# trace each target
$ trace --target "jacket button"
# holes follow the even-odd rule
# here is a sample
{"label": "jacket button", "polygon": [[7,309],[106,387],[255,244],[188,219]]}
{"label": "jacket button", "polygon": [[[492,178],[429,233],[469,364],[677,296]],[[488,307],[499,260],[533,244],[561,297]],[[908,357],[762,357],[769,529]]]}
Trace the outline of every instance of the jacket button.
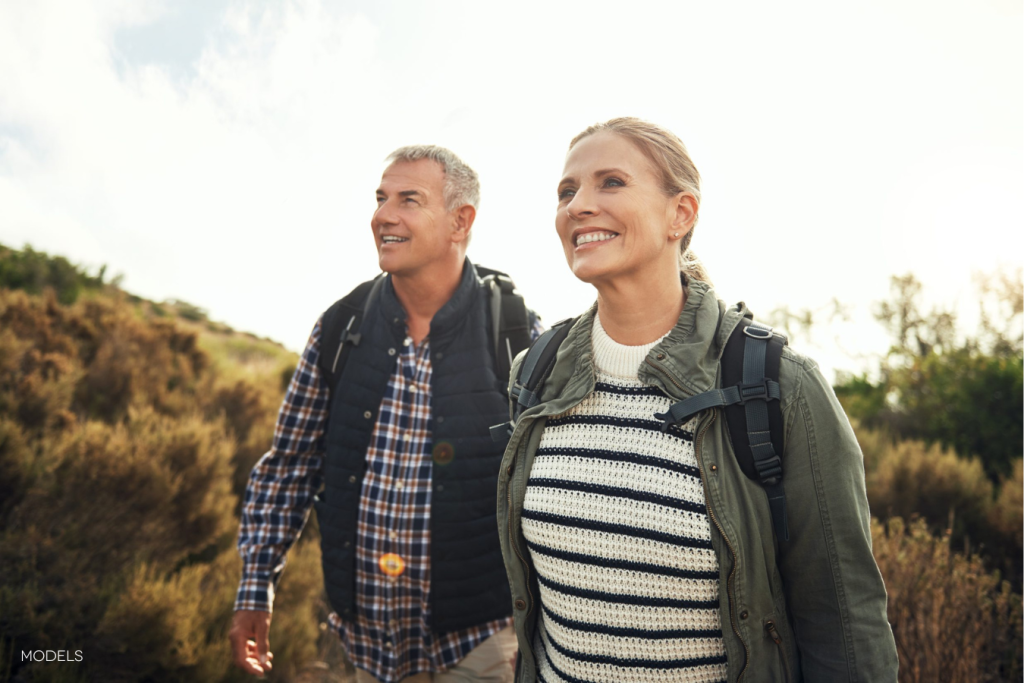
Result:
{"label": "jacket button", "polygon": [[344,549],[345,548],[347,548],[351,547],[351,541],[345,541],[343,544]]}
{"label": "jacket button", "polygon": [[396,349],[392,347],[388,349],[388,355],[390,356],[394,356],[396,353]]}
{"label": "jacket button", "polygon": [[351,475],[349,478],[349,483],[355,483],[357,479],[357,478],[355,475]]}
{"label": "jacket button", "polygon": [[436,421],[439,423],[443,423],[444,421],[444,416],[440,415],[436,417]]}
{"label": "jacket button", "polygon": [[657,360],[664,360],[665,358],[665,354],[663,353],[658,353],[656,356]]}
{"label": "jacket button", "polygon": [[716,464],[711,464],[710,467],[711,471],[717,471],[717,469],[718,469]]}
{"label": "jacket button", "polygon": [[444,355],[443,352],[437,352],[435,355],[435,357],[438,361],[439,360],[443,359]]}
{"label": "jacket button", "polygon": [[439,485],[436,486],[436,491],[439,492],[443,492],[444,490],[444,486],[439,484]]}
{"label": "jacket button", "polygon": [[514,604],[516,610],[520,610],[521,611],[526,609],[526,602],[521,599],[517,599]]}
{"label": "jacket button", "polygon": [[747,619],[749,615],[748,611],[745,610],[740,613],[740,617],[742,621]]}
{"label": "jacket button", "polygon": [[371,419],[372,417],[372,412],[368,410],[363,413],[363,417],[366,419]]}

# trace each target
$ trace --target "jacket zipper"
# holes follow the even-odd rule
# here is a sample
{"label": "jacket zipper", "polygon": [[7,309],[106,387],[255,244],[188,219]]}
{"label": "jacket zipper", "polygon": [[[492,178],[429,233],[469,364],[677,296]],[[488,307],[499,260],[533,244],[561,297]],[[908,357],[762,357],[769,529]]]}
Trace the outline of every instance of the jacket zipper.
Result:
{"label": "jacket zipper", "polygon": [[765,627],[769,635],[779,648],[786,681],[790,681],[790,674],[788,660],[781,636],[779,633],[773,620],[768,620],[765,625]]}
{"label": "jacket zipper", "polygon": [[[519,549],[516,540],[516,536],[513,532],[513,513],[511,489],[512,487],[512,476],[518,455],[518,447],[517,452],[513,457],[510,468],[507,491],[507,499],[509,512],[508,517],[509,541],[511,546],[521,561],[525,571],[526,585],[527,590],[530,601],[526,616],[529,616],[533,606],[534,601],[530,587],[529,572],[529,566]],[[532,425],[530,430],[524,435],[528,442]]]}
{"label": "jacket zipper", "polygon": [[710,503],[710,497],[704,473],[705,469],[703,464],[700,446],[704,435],[717,417],[717,412],[712,412],[710,417],[700,430],[695,442],[695,454],[701,472],[707,510],[710,518],[715,525],[729,549],[732,560],[732,565],[727,580],[727,592],[729,597],[730,615],[730,623],[735,634],[743,646],[745,656],[744,665],[737,677],[737,682],[741,680],[749,662],[749,650],[737,627],[734,614],[735,608],[733,593],[733,580],[736,568],[736,554],[734,549],[717,518]]}
{"label": "jacket zipper", "polygon": [[[736,553],[729,539],[714,513],[705,477],[705,473],[700,446],[704,435],[716,419],[718,412],[712,411],[711,416],[701,428],[694,442],[695,452],[701,475],[701,479],[705,495],[706,506],[710,519],[715,525],[725,542],[732,558],[732,564],[727,581],[727,594],[729,598],[730,614],[730,621],[733,631],[743,647],[745,656],[744,665],[736,679],[737,683],[741,680],[749,663],[750,656],[749,649],[739,632],[734,616],[735,606],[733,595],[733,580],[736,568]],[[665,377],[675,386],[683,392],[690,396],[694,395],[681,385],[663,368],[653,363],[648,358],[645,362]]]}

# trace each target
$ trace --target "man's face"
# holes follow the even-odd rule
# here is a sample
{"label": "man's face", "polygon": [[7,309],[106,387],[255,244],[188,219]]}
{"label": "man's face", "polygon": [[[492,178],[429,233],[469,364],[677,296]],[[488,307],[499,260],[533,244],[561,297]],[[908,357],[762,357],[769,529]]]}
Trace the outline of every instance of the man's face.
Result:
{"label": "man's face", "polygon": [[389,273],[400,275],[411,275],[448,254],[456,246],[453,242],[456,221],[454,215],[446,210],[443,195],[445,176],[441,166],[428,158],[412,162],[402,161],[394,163],[385,170],[379,187],[376,192],[377,208],[370,220],[378,252],[380,269]]}

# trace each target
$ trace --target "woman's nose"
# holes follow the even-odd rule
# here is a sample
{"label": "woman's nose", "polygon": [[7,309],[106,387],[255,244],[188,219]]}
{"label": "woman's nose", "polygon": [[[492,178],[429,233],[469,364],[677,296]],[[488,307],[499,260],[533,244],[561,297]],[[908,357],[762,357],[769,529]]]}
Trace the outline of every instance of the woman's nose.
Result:
{"label": "woman's nose", "polygon": [[597,214],[597,209],[593,201],[593,194],[581,187],[574,195],[567,205],[567,211],[570,217],[576,220]]}

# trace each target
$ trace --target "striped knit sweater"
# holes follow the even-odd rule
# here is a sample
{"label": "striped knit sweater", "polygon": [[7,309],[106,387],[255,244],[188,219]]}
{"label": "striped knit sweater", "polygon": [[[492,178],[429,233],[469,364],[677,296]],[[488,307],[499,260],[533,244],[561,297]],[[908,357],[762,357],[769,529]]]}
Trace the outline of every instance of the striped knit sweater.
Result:
{"label": "striped knit sweater", "polygon": [[548,420],[529,477],[521,524],[540,583],[540,609],[535,647],[540,682],[647,683],[677,681],[715,683],[726,680],[726,659],[719,615],[718,562],[710,541],[710,525],[694,451],[692,423],[662,433],[654,414],[665,411],[672,402],[666,395],[636,379],[641,362],[656,343],[634,347],[617,344],[607,335],[595,315],[593,334],[597,384],[593,393],[575,408]]}

